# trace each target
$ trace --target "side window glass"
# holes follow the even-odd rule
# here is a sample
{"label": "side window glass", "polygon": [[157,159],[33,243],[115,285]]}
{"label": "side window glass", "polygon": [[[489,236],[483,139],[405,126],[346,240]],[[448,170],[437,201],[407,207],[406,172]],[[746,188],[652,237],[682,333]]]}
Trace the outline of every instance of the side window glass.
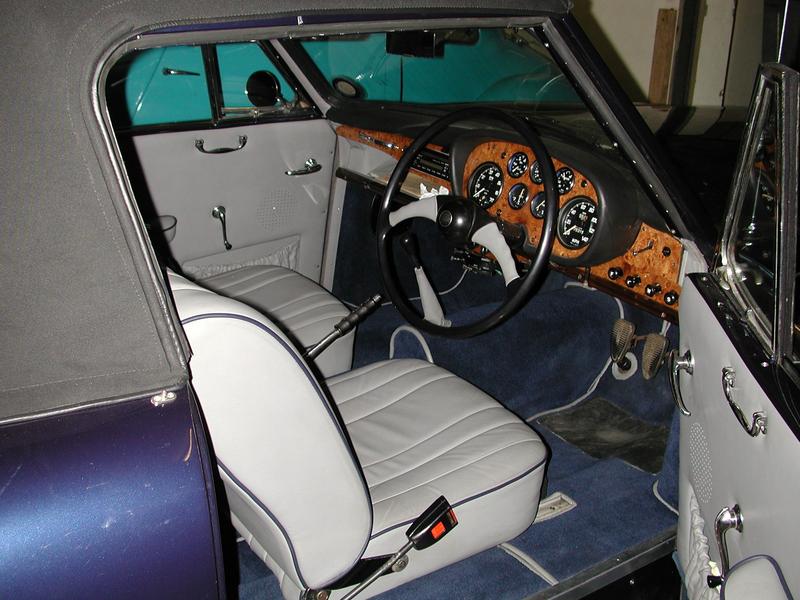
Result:
{"label": "side window glass", "polygon": [[298,106],[298,99],[294,90],[258,44],[254,42],[240,43],[218,44],[216,50],[221,83],[223,105],[222,109],[223,117],[232,118],[245,116],[251,117],[274,112],[289,112]]}
{"label": "side window glass", "polygon": [[779,197],[776,183],[780,181],[779,167],[781,159],[775,93],[770,85],[764,89],[763,103],[757,118],[752,145],[747,158],[747,168],[740,189],[739,205],[737,209],[728,247],[728,260],[732,270],[732,285],[747,309],[752,310],[752,320],[763,342],[770,348],[773,337],[773,325],[775,321],[778,254]]}
{"label": "side window glass", "polygon": [[171,46],[133,52],[115,64],[108,78],[108,100],[116,126],[128,127],[209,120],[212,116],[205,69],[200,46]]}

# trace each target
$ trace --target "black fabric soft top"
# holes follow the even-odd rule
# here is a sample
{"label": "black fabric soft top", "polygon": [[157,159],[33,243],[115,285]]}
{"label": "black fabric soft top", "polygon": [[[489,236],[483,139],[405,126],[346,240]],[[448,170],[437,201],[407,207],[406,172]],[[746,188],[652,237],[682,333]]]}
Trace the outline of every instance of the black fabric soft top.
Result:
{"label": "black fabric soft top", "polygon": [[111,399],[122,399],[180,386],[188,380],[187,349],[148,246],[136,211],[128,206],[111,160],[108,145],[93,102],[96,70],[122,41],[151,30],[180,29],[197,24],[241,22],[303,16],[335,22],[334,15],[346,15],[349,22],[364,16],[411,10],[418,19],[432,10],[477,15],[482,13],[514,15],[561,14],[570,10],[569,0],[406,0],[398,4],[375,1],[299,1],[143,0],[56,2],[41,1],[6,3],[0,29],[0,112],[3,118],[3,151],[0,155],[0,285],[2,292],[0,360],[0,423]]}

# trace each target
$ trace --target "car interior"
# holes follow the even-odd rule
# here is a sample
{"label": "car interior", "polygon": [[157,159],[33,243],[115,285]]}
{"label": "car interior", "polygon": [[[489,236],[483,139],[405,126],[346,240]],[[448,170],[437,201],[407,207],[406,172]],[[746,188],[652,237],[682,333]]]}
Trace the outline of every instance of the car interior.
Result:
{"label": "car interior", "polygon": [[219,468],[230,543],[225,556],[231,585],[240,598],[358,598],[541,597],[570,587],[587,591],[597,574],[671,553],[677,521],[678,417],[665,364],[676,345],[682,275],[691,265],[671,222],[542,39],[535,20],[513,28],[478,23],[454,28],[380,29],[286,37],[227,32],[198,41],[191,32],[167,45],[155,35],[119,49],[106,72],[104,99],[126,175],[191,349],[191,378]]}

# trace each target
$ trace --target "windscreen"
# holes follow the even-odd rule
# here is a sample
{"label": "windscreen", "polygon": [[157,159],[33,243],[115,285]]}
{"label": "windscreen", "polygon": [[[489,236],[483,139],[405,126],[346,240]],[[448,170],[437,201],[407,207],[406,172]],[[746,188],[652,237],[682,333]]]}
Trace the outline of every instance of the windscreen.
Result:
{"label": "windscreen", "polygon": [[343,95],[370,101],[395,102],[423,104],[498,103],[534,105],[583,105],[548,51],[530,30],[514,28],[500,29],[464,29],[429,31],[411,31],[318,37],[301,41],[301,46],[331,86]]}

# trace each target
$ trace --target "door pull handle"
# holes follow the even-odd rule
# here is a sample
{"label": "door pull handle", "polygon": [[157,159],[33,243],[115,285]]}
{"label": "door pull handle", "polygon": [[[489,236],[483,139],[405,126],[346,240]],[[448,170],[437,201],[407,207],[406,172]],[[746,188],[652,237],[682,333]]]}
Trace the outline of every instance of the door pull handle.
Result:
{"label": "door pull handle", "polygon": [[204,139],[196,139],[194,145],[199,152],[206,154],[223,154],[238,151],[245,147],[248,139],[246,135],[240,135],[238,139],[238,147],[223,147],[211,149],[206,149],[204,146]]}
{"label": "door pull handle", "polygon": [[691,352],[687,349],[683,355],[679,357],[677,349],[670,350],[669,357],[670,384],[674,401],[681,414],[685,416],[690,416],[691,412],[687,409],[682,397],[680,389],[680,371],[686,371],[690,376],[693,372],[694,366],[694,361]]}
{"label": "door pull handle", "polygon": [[743,516],[738,503],[731,507],[725,507],[720,510],[715,519],[714,524],[714,532],[721,563],[720,567],[721,575],[717,576],[709,575],[707,582],[710,588],[717,587],[723,583],[730,569],[730,559],[727,545],[726,532],[733,529],[741,533],[743,530]]}
{"label": "door pull handle", "polygon": [[289,176],[294,176],[305,175],[321,171],[322,167],[312,156],[305,161],[303,168],[291,170],[286,170],[285,174]]}
{"label": "door pull handle", "polygon": [[752,437],[756,437],[761,434],[766,435],[767,429],[767,421],[766,414],[762,411],[757,411],[752,414],[752,420],[749,424],[742,410],[734,399],[733,394],[735,387],[735,370],[731,367],[724,367],[722,370],[722,386],[725,397],[729,405],[737,420],[747,434]]}
{"label": "door pull handle", "polygon": [[222,230],[223,241],[224,245],[226,251],[232,249],[232,245],[230,243],[227,238],[226,223],[226,210],[224,206],[220,205],[213,208],[211,214],[212,217],[219,220],[221,224]]}

